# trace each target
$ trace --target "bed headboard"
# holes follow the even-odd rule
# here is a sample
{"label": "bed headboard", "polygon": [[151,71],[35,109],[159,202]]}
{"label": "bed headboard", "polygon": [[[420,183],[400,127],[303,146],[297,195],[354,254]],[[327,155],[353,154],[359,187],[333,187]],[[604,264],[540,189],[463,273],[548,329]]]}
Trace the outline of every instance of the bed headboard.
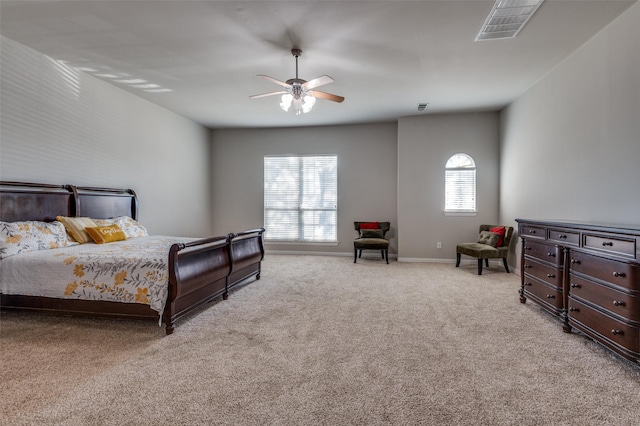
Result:
{"label": "bed headboard", "polygon": [[72,216],[75,208],[75,197],[71,188],[60,185],[0,181],[0,221],[10,222],[31,220],[48,222],[54,221],[57,215]]}
{"label": "bed headboard", "polygon": [[106,188],[76,187],[77,195],[77,203],[76,216],[83,216],[102,219],[120,216],[128,216],[137,220],[138,216],[138,202],[137,197],[134,191],[130,189],[114,189]]}
{"label": "bed headboard", "polygon": [[59,185],[19,182],[0,181],[0,221],[8,222],[32,220],[49,222],[55,220],[56,216],[86,216],[96,218],[107,218],[119,216],[129,216],[137,220],[138,214],[138,201],[135,192],[129,189],[120,189],[81,187],[77,187],[73,185]]}

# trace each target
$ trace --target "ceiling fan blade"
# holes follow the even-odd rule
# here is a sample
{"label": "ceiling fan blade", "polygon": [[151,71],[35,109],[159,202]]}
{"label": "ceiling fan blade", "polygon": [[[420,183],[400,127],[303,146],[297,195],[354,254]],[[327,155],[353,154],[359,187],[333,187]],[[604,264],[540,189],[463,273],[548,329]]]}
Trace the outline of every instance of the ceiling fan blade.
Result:
{"label": "ceiling fan blade", "polygon": [[303,87],[307,89],[311,89],[334,82],[334,81],[331,77],[327,75],[322,75],[324,76],[321,76],[306,82],[306,83],[302,84]]}
{"label": "ceiling fan blade", "polygon": [[279,90],[281,91],[277,91],[260,94],[250,96],[250,98],[258,98],[270,96],[275,95],[285,94],[288,93],[286,90]]}
{"label": "ceiling fan blade", "polygon": [[291,85],[287,83],[276,79],[266,75],[259,75],[257,76],[267,80],[282,86],[286,88],[290,88],[291,86]]}
{"label": "ceiling fan blade", "polygon": [[314,97],[328,100],[340,103],[344,101],[344,97],[328,93],[314,90],[309,90],[308,93]]}

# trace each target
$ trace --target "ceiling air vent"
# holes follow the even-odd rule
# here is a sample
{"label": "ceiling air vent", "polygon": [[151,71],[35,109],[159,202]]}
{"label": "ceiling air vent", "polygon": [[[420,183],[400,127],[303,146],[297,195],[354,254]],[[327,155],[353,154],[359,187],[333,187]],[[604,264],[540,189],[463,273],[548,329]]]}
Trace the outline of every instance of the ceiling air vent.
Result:
{"label": "ceiling air vent", "polygon": [[487,18],[482,28],[476,37],[474,41],[490,40],[510,38],[514,38],[520,31],[540,6],[544,0],[497,0]]}
{"label": "ceiling air vent", "polygon": [[417,107],[417,111],[420,112],[424,112],[427,108],[429,104],[427,103],[419,103]]}

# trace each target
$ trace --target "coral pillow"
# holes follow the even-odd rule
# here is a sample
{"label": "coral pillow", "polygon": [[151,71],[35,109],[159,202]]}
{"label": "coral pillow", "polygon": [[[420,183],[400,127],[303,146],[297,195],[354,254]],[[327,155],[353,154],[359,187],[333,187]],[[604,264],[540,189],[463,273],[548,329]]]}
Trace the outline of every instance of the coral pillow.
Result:
{"label": "coral pillow", "polygon": [[503,245],[505,233],[506,230],[505,227],[494,227],[489,230],[491,232],[499,235],[499,238],[496,244],[496,247],[500,247]]}
{"label": "coral pillow", "polygon": [[370,222],[368,223],[364,223],[360,224],[360,229],[379,229],[379,225],[378,222]]}

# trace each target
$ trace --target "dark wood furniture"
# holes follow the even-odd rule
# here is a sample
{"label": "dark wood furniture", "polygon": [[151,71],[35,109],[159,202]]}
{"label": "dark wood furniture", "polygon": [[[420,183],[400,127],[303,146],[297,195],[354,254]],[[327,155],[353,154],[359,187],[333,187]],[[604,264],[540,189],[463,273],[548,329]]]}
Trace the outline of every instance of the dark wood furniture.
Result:
{"label": "dark wood furniture", "polygon": [[[169,285],[168,297],[162,317],[168,335],[173,332],[176,320],[204,304],[220,296],[226,299],[231,288],[253,276],[258,280],[261,272],[261,262],[264,257],[263,228],[188,242],[172,244],[168,257]],[[0,221],[10,222],[32,220],[52,222],[58,216],[86,216],[94,218],[107,218],[126,215],[138,219],[138,202],[135,191],[128,189],[95,188],[5,181],[0,183]],[[145,304],[54,298],[9,294],[0,294],[0,309],[29,311],[54,314],[152,320],[158,322],[158,313]]]}
{"label": "dark wood furniture", "polygon": [[564,323],[563,330],[568,333],[575,328],[621,356],[636,363],[640,363],[640,227],[626,227],[579,223],[517,219],[522,245],[520,302],[525,303],[528,297],[553,314],[561,318]]}

